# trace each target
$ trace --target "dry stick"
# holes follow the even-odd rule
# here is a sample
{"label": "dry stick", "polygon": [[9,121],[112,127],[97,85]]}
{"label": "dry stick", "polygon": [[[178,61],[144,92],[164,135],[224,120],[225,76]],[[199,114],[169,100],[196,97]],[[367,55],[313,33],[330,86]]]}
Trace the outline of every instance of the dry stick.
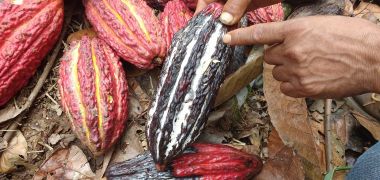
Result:
{"label": "dry stick", "polygon": [[[27,101],[25,105],[25,111],[18,115],[11,125],[9,126],[8,130],[16,130],[20,123],[23,117],[27,111],[29,109],[36,98],[52,68],[62,47],[62,43],[61,43],[67,31],[68,26],[71,21],[74,6],[72,3],[71,6],[68,6],[69,10],[68,9],[67,13],[62,31],[55,47],[53,51],[51,56],[49,57],[45,67],[36,85],[29,96]],[[9,142],[14,135],[14,131],[7,131],[4,136],[3,139],[8,142]]]}
{"label": "dry stick", "polygon": [[332,157],[332,151],[331,132],[331,118],[332,100],[330,99],[326,99],[325,102],[325,110],[324,121],[325,145],[325,149],[326,157],[325,155],[326,161],[326,168],[327,172],[333,170]]}

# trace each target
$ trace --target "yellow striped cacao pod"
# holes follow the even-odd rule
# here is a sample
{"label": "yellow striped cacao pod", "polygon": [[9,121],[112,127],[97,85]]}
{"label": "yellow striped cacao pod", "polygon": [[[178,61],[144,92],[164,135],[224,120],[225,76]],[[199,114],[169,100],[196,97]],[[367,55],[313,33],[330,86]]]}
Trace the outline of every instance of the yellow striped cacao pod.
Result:
{"label": "yellow striped cacao pod", "polygon": [[98,35],[99,38],[103,40],[121,57],[125,60],[138,67],[144,69],[150,69],[162,63],[162,59],[165,57],[167,49],[164,38],[162,35],[162,28],[157,17],[155,15],[153,9],[148,6],[145,1],[141,0],[84,0],[85,11],[88,19],[93,26]]}
{"label": "yellow striped cacao pod", "polygon": [[118,57],[110,47],[100,39],[83,36],[81,40],[72,42],[69,48],[64,54],[61,60],[59,75],[59,86],[61,97],[61,102],[70,121],[72,129],[83,144],[85,144],[95,156],[102,154],[106,150],[110,148],[119,138],[123,132],[127,118],[127,99],[128,89],[126,76]]}

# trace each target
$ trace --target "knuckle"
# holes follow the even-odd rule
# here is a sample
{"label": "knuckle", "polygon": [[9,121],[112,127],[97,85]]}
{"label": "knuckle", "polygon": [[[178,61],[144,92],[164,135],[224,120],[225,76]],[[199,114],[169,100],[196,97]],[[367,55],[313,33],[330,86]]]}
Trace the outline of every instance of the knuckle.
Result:
{"label": "knuckle", "polygon": [[252,30],[252,31],[249,35],[251,40],[256,42],[257,41],[261,38],[259,37],[262,37],[263,33],[263,29],[262,25],[258,24],[257,26],[256,24]]}
{"label": "knuckle", "polygon": [[301,60],[302,62],[303,52],[302,48],[301,48],[297,46],[294,46],[290,48],[286,51],[286,56],[288,56],[288,58],[296,62],[301,62]]}

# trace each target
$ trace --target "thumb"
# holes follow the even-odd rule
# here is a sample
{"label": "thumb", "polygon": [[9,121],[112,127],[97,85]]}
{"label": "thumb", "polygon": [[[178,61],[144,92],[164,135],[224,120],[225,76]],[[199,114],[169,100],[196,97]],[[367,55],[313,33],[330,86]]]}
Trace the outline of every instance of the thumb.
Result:
{"label": "thumb", "polygon": [[281,43],[285,40],[286,32],[288,31],[287,28],[291,26],[286,25],[287,21],[282,21],[284,22],[276,22],[259,24],[251,26],[246,28],[242,28],[234,30],[226,34],[223,38],[224,43],[232,45],[246,45],[263,44],[267,44],[271,45],[272,44]]}

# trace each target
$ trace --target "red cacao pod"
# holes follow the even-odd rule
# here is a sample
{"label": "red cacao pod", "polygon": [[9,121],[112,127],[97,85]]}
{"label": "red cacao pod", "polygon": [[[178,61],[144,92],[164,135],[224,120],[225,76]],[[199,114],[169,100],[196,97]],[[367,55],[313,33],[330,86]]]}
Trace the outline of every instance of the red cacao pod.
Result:
{"label": "red cacao pod", "polygon": [[162,59],[166,53],[166,46],[164,38],[162,36],[162,28],[152,9],[142,0],[83,0],[87,17],[97,33],[99,38],[103,40],[114,49],[117,54],[125,60],[142,69],[150,69],[162,63],[157,59]]}
{"label": "red cacao pod", "polygon": [[176,177],[183,177],[200,176],[203,180],[211,179],[209,180],[224,179],[248,179],[252,177],[260,172],[262,168],[262,163],[259,157],[242,152],[234,148],[225,145],[215,144],[194,144],[190,147],[196,152],[194,153],[186,153],[180,156],[174,160],[172,165],[173,171],[173,175]]}
{"label": "red cacao pod", "polygon": [[29,80],[34,74],[44,57],[46,56],[57,40],[61,31],[63,20],[63,4],[62,0],[25,0],[18,5],[12,4],[12,1],[6,0],[2,2],[0,0],[0,107],[6,103],[23,87],[27,84]]}
{"label": "red cacao pod", "polygon": [[187,7],[185,3],[183,1],[179,0],[174,0],[167,3],[163,12],[160,16],[160,18],[164,32],[166,39],[165,38],[167,47],[170,47],[170,45],[175,34],[176,33],[185,26],[187,25],[188,21],[192,18],[193,14]]}
{"label": "red cacao pod", "polygon": [[187,6],[188,7],[193,10],[195,10],[196,9],[198,0],[183,0]]}
{"label": "red cacao pod", "polygon": [[61,60],[59,76],[59,86],[61,97],[61,102],[70,120],[72,129],[80,140],[84,144],[92,151],[94,155],[100,155],[114,144],[122,134],[127,118],[127,98],[128,90],[127,81],[119,58],[109,46],[100,39],[85,36],[79,41],[74,41],[64,55]]}
{"label": "red cacao pod", "polygon": [[247,13],[247,17],[251,24],[257,24],[262,23],[275,22],[284,20],[284,13],[283,8],[281,3],[279,3],[273,5],[261,8],[251,11]]}

